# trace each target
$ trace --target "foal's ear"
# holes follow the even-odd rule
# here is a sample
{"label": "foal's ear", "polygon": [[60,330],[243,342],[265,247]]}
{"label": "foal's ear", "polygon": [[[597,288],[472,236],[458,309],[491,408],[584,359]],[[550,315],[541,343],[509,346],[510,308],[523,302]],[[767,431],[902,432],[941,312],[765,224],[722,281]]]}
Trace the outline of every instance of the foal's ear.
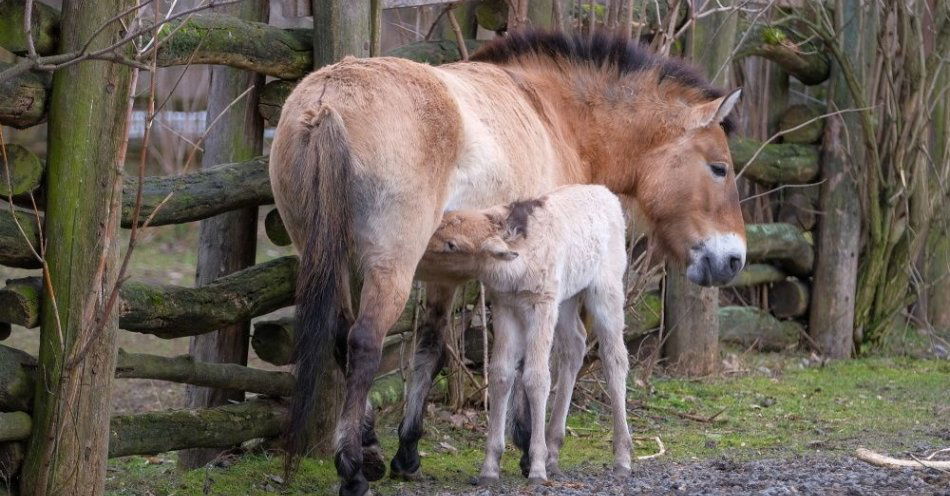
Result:
{"label": "foal's ear", "polygon": [[741,87],[724,96],[703,104],[698,105],[693,107],[688,128],[692,129],[706,127],[713,124],[720,124],[733,111],[741,95]]}
{"label": "foal's ear", "polygon": [[482,243],[481,249],[496,259],[506,261],[510,261],[518,258],[519,254],[515,251],[511,250],[510,246],[499,236],[491,236]]}

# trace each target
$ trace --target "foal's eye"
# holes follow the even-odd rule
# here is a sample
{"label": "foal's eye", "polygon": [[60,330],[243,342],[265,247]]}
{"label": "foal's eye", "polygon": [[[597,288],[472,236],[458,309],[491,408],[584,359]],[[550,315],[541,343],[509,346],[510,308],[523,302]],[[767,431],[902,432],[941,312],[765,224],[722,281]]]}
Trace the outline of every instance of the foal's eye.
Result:
{"label": "foal's eye", "polygon": [[721,178],[726,176],[727,172],[727,168],[726,164],[718,163],[709,164],[710,169],[715,176]]}
{"label": "foal's eye", "polygon": [[446,241],[444,247],[446,252],[453,252],[457,251],[458,247],[456,243],[453,241]]}

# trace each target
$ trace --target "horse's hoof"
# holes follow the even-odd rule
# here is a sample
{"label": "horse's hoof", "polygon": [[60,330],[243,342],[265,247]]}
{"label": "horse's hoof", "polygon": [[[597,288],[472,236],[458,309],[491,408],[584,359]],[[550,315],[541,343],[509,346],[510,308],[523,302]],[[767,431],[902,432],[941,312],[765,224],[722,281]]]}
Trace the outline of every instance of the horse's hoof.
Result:
{"label": "horse's hoof", "polygon": [[342,481],[339,491],[339,496],[367,496],[369,493],[369,484],[365,477],[359,477],[359,476],[347,481]]}
{"label": "horse's hoof", "polygon": [[479,476],[477,479],[476,485],[483,487],[490,486],[496,484],[500,481],[500,477],[496,476]]}
{"label": "horse's hoof", "polygon": [[632,470],[628,467],[617,466],[612,469],[612,477],[619,479],[624,479],[630,476]]}
{"label": "horse's hoof", "polygon": [[519,465],[523,477],[529,477],[530,469],[530,459],[527,452],[524,452],[521,457],[519,461]]}
{"label": "horse's hoof", "polygon": [[534,486],[540,485],[545,483],[548,480],[544,477],[535,476],[533,477],[529,476],[528,481],[529,485]]}
{"label": "horse's hoof", "polygon": [[366,479],[371,482],[380,480],[386,475],[386,465],[379,445],[373,445],[371,446],[364,446],[362,449],[363,461],[362,470]]}
{"label": "horse's hoof", "polygon": [[418,457],[413,461],[406,463],[397,452],[397,454],[390,463],[390,478],[399,480],[412,481],[419,480],[421,477],[420,463]]}
{"label": "horse's hoof", "polygon": [[546,468],[547,473],[549,479],[558,480],[562,480],[566,478],[565,475],[558,465],[551,465]]}

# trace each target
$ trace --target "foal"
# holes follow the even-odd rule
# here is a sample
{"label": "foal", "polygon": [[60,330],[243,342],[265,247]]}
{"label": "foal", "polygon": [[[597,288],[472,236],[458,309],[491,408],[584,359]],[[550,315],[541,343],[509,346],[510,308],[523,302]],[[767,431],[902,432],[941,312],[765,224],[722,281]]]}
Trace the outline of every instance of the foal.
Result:
{"label": "foal", "polygon": [[[577,327],[579,306],[583,305],[590,313],[600,349],[612,410],[615,471],[629,473],[631,441],[626,419],[626,379],[629,366],[623,335],[623,277],[626,265],[624,220],[619,200],[604,186],[585,185],[562,187],[541,198],[478,210],[464,210],[447,213],[431,240],[422,261],[428,271],[443,268],[483,281],[490,295],[493,313],[494,343],[489,369],[489,392],[491,404],[486,453],[478,483],[487,483],[499,478],[500,458],[505,446],[504,436],[508,401],[516,376],[516,363],[523,362],[523,382],[530,411],[529,480],[538,481],[547,479],[547,467],[556,470],[568,407],[584,349],[583,330]],[[549,358],[556,333],[564,359],[559,365],[557,387],[547,443],[544,436],[547,398],[551,389]]]}

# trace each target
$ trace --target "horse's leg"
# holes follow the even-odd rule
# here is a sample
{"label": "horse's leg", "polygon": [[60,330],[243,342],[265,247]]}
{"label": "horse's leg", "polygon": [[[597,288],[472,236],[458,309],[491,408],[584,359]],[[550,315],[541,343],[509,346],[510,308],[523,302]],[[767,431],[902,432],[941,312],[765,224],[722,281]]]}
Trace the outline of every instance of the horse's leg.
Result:
{"label": "horse's leg", "polygon": [[425,322],[417,329],[416,344],[416,351],[412,359],[412,366],[403,418],[399,427],[399,447],[390,465],[390,477],[411,478],[418,473],[420,462],[418,450],[418,442],[423,433],[423,419],[427,397],[434,379],[445,365],[445,330],[449,323],[456,286],[430,283],[426,287],[427,309]]}
{"label": "horse's leg", "polygon": [[561,303],[555,333],[553,349],[556,359],[556,374],[555,391],[551,416],[547,426],[546,438],[548,451],[546,465],[548,476],[562,476],[559,466],[559,454],[564,438],[567,418],[577,375],[582,365],[586,347],[586,334],[579,316],[579,298],[575,298]]}
{"label": "horse's leg", "polygon": [[512,423],[512,442],[521,452],[519,467],[523,477],[528,477],[530,470],[530,458],[529,454],[532,431],[531,420],[531,410],[524,384],[523,376],[524,364],[522,359],[517,366],[511,393]]}
{"label": "horse's leg", "polygon": [[358,315],[348,334],[346,351],[347,356],[346,385],[343,407],[337,430],[337,449],[335,464],[342,481],[340,489],[340,496],[359,496],[368,492],[368,482],[362,470],[363,460],[363,443],[368,393],[380,363],[383,338],[402,312],[409,295],[414,267],[407,262],[399,266],[369,266],[365,273]]}
{"label": "horse's leg", "polygon": [[546,480],[546,466],[547,450],[545,438],[546,408],[551,388],[551,377],[549,360],[557,316],[557,303],[553,302],[535,303],[534,312],[527,314],[524,325],[526,347],[525,352],[523,379],[530,407],[531,429],[531,438],[529,451],[530,463],[529,480],[536,482]]}
{"label": "horse's leg", "polygon": [[592,322],[592,329],[598,339],[601,364],[607,383],[607,390],[610,398],[613,421],[614,473],[623,476],[629,474],[631,465],[631,438],[627,422],[626,401],[626,382],[629,369],[628,352],[623,338],[624,320],[623,312],[624,296],[622,285],[610,283],[599,287],[587,289],[585,299],[586,307],[590,313]]}
{"label": "horse's leg", "polygon": [[505,432],[508,401],[516,372],[515,365],[523,355],[523,336],[519,325],[510,309],[500,304],[493,308],[493,320],[494,342],[489,365],[489,421],[485,457],[478,480],[481,486],[498,480],[500,476],[500,460],[505,447]]}

